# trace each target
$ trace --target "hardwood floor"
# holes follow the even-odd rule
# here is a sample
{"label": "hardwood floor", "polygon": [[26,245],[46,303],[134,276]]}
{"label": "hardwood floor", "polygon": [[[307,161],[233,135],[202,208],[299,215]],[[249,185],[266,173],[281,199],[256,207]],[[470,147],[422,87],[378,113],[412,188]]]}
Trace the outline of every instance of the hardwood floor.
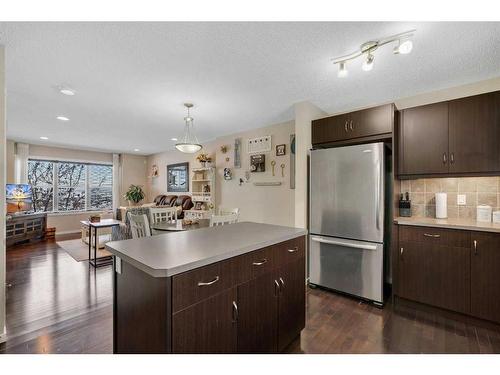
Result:
{"label": "hardwood floor", "polygon": [[[55,241],[48,241],[35,244],[7,250],[7,324],[8,342],[0,345],[0,353],[112,353],[112,299],[111,266],[89,271],[88,262],[77,262],[56,245]],[[461,322],[421,309],[398,304],[395,308],[390,303],[381,309],[348,297],[318,289],[308,289],[306,326],[301,336],[285,350],[290,353],[500,353],[500,327],[485,328],[481,325]]]}

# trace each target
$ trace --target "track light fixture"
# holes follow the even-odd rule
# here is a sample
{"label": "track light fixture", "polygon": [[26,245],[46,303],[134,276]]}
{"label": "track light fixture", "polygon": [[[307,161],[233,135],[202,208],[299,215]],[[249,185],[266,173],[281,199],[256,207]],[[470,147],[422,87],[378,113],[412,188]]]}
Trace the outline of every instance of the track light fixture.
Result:
{"label": "track light fixture", "polygon": [[345,77],[348,75],[347,66],[347,62],[364,55],[366,58],[362,66],[362,71],[369,71],[373,69],[374,56],[373,52],[380,47],[390,43],[397,42],[397,46],[394,47],[393,52],[395,54],[408,54],[412,51],[413,45],[411,38],[417,30],[413,29],[408,31],[376,40],[366,42],[361,45],[359,50],[347,55],[332,59],[332,62],[339,65],[338,77]]}

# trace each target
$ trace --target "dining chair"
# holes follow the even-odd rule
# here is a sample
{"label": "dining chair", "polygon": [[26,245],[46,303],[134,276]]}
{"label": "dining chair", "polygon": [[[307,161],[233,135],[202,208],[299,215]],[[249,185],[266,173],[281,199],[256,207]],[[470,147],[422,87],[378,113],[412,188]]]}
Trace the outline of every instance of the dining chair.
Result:
{"label": "dining chair", "polygon": [[225,215],[236,214],[238,217],[239,215],[239,208],[233,208],[219,207],[218,211],[218,215]]}
{"label": "dining chair", "polygon": [[162,222],[170,222],[175,220],[176,222],[177,218],[177,207],[151,207],[150,209],[150,213],[151,225],[156,224]]}
{"label": "dining chair", "polygon": [[221,226],[227,224],[232,224],[237,222],[238,220],[238,215],[234,213],[229,213],[231,214],[223,215],[212,215],[210,219],[210,227],[219,226]]}
{"label": "dining chair", "polygon": [[139,215],[134,215],[128,212],[130,227],[133,240],[134,239],[151,236],[151,230],[149,225],[149,221],[147,215],[143,214]]}

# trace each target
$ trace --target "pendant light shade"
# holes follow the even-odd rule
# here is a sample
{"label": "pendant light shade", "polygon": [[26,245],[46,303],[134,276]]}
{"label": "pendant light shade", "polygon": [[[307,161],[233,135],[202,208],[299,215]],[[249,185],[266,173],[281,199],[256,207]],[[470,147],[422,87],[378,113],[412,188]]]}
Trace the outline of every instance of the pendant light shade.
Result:
{"label": "pendant light shade", "polygon": [[185,128],[183,136],[179,138],[175,146],[177,150],[178,150],[184,153],[194,153],[202,149],[202,145],[199,142],[193,131],[193,123],[194,119],[190,115],[190,109],[194,105],[190,103],[185,103],[184,105],[187,109],[187,115],[184,119],[185,123]]}

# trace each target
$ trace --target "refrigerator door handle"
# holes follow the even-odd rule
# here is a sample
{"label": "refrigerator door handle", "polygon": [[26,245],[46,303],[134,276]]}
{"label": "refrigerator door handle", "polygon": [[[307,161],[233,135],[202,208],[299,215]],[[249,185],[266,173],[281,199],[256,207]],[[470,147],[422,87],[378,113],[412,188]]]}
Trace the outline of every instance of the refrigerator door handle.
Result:
{"label": "refrigerator door handle", "polygon": [[380,230],[380,194],[382,189],[381,188],[381,180],[382,180],[380,175],[381,173],[380,166],[380,162],[377,162],[377,176],[376,203],[376,228]]}
{"label": "refrigerator door handle", "polygon": [[353,248],[367,250],[377,250],[377,246],[375,245],[361,244],[350,243],[341,241],[334,240],[330,240],[318,237],[311,237],[311,241],[322,243],[336,245]]}

